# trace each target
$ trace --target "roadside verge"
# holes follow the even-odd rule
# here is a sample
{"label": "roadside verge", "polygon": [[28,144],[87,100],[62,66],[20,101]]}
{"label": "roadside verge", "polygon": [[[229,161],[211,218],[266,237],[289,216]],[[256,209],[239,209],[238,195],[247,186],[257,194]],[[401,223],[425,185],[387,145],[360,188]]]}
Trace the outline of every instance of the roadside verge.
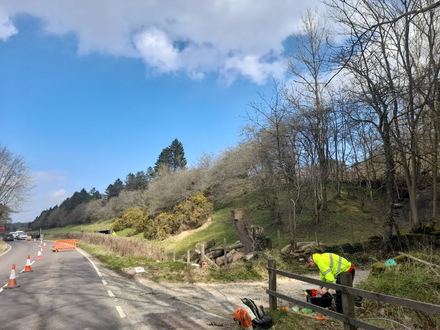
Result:
{"label": "roadside verge", "polygon": [[[3,242],[0,242],[0,257],[4,255],[10,251],[12,247],[8,244]],[[4,244],[1,244],[2,243]]]}

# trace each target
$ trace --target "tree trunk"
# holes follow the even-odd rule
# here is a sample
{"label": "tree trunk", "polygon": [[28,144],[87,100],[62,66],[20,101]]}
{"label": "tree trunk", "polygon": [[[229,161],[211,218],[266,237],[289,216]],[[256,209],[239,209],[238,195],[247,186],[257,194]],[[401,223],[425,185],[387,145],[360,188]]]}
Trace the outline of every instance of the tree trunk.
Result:
{"label": "tree trunk", "polygon": [[395,164],[394,162],[392,144],[391,146],[390,126],[386,118],[383,126],[382,137],[383,141],[383,145],[385,157],[385,162],[386,168],[385,175],[386,197],[387,195],[386,203],[387,207],[386,214],[386,218],[384,226],[384,233],[383,240],[384,244],[387,248],[391,248],[391,239],[393,231],[394,223],[394,210],[395,196],[394,192],[395,170]]}
{"label": "tree trunk", "polygon": [[432,174],[432,223],[435,224],[437,220],[437,210],[438,190],[437,192],[438,186],[438,154],[440,122],[439,114],[440,110],[439,101],[435,101],[434,104],[433,120],[434,132],[433,151]]}
{"label": "tree trunk", "polygon": [[291,246],[295,249],[296,249],[297,240],[296,239],[296,213],[294,209],[295,208],[292,204],[292,193],[290,187],[288,190],[288,214],[289,222],[290,242]]}

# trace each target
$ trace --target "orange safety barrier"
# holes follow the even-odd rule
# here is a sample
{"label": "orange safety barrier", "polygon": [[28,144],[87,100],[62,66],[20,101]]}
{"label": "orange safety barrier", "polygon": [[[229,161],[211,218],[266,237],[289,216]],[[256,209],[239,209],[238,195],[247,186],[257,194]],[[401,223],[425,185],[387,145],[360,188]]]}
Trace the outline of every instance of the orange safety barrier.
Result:
{"label": "orange safety barrier", "polygon": [[74,239],[64,239],[60,240],[55,240],[52,246],[52,251],[55,252],[70,250],[75,250],[77,246],[78,240]]}

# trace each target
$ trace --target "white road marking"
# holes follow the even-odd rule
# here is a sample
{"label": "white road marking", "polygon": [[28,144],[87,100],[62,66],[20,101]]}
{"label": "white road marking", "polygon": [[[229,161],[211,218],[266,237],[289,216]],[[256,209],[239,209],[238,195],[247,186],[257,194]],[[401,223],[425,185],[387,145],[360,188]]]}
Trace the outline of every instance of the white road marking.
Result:
{"label": "white road marking", "polygon": [[103,285],[107,285],[107,284],[106,280],[102,280]]}
{"label": "white road marking", "polygon": [[113,298],[115,297],[115,296],[111,290],[107,290],[109,296]]}
{"label": "white road marking", "polygon": [[86,255],[84,251],[79,248],[76,248],[76,250],[86,258],[87,258],[87,260],[91,263],[99,277],[102,277],[102,273],[99,271],[97,267],[91,259]]}
{"label": "white road marking", "polygon": [[120,306],[115,306],[117,311],[118,311],[118,313],[120,317],[121,318],[125,318],[126,316],[126,315]]}
{"label": "white road marking", "polygon": [[9,252],[11,249],[12,248],[11,245],[7,244],[8,248],[7,246],[6,252],[5,250],[4,252],[0,254],[0,257]]}
{"label": "white road marking", "polygon": [[35,260],[31,262],[30,265],[33,265],[35,261]]}

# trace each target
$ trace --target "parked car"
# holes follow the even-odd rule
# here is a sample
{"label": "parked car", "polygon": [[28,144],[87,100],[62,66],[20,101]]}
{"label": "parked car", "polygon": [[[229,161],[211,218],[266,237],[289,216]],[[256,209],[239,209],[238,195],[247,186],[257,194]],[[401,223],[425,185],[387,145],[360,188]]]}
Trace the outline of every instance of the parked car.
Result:
{"label": "parked car", "polygon": [[15,240],[16,236],[16,232],[9,232],[11,233],[8,233],[12,235]]}
{"label": "parked car", "polygon": [[6,241],[14,241],[14,238],[12,234],[10,233],[8,233],[4,235],[3,240]]}
{"label": "parked car", "polygon": [[21,231],[17,231],[16,234],[15,238],[19,240],[26,240],[27,238],[27,234],[25,232]]}

